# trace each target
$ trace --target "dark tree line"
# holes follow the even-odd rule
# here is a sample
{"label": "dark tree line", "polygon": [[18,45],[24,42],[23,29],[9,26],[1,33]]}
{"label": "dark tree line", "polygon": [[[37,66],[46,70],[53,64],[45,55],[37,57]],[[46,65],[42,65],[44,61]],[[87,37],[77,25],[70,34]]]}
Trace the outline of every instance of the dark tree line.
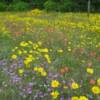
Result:
{"label": "dark tree line", "polygon": [[14,8],[21,10],[19,9],[20,7],[24,8],[22,10],[27,9],[25,8],[30,9],[28,8],[32,9],[34,8],[45,9],[49,11],[60,11],[64,12],[69,11],[77,11],[75,12],[79,11],[83,11],[86,12],[88,10],[89,13],[91,9],[92,12],[100,12],[100,0],[0,0],[0,4],[1,2],[0,6],[3,6],[1,5],[6,4],[6,6],[9,6],[10,4],[10,8],[12,5],[12,7],[16,7]]}

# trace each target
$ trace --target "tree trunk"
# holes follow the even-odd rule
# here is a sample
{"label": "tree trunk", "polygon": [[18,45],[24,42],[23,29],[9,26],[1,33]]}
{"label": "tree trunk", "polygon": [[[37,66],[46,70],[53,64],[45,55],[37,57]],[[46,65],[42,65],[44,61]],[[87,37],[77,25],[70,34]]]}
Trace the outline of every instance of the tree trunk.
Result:
{"label": "tree trunk", "polygon": [[88,18],[90,16],[91,8],[91,0],[88,0],[88,8],[87,6],[88,14]]}

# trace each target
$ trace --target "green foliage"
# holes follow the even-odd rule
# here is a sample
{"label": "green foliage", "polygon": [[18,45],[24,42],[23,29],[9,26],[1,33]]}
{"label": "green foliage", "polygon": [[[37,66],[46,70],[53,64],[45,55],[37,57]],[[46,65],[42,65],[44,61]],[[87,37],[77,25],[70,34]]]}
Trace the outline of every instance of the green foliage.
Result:
{"label": "green foliage", "polygon": [[[79,1],[75,0],[47,0],[44,4],[45,9],[48,11],[63,11],[64,12],[69,11],[73,12],[71,11],[85,11],[86,13],[87,9],[87,0],[81,1],[83,0],[77,0]],[[100,11],[98,10],[99,8],[100,1],[91,1],[91,11]]]}
{"label": "green foliage", "polygon": [[8,8],[8,10],[15,11],[24,11],[30,8],[28,3],[20,1],[16,3],[16,2],[10,4]]}
{"label": "green foliage", "polygon": [[49,0],[45,2],[44,5],[45,9],[48,11],[54,11],[52,10],[57,11],[58,9],[58,3],[55,2],[51,0]]}
{"label": "green foliage", "polygon": [[5,11],[7,9],[7,5],[5,3],[1,2],[0,3],[0,11]]}
{"label": "green foliage", "polygon": [[73,0],[64,0],[63,6],[62,4],[61,6],[61,10],[64,11],[75,11],[76,10],[78,6],[77,3],[72,1]]}
{"label": "green foliage", "polygon": [[[48,11],[59,11],[64,12],[68,11],[72,12],[75,11],[73,12],[81,11],[85,11],[86,13],[87,9],[88,0],[0,0],[0,11],[5,11],[7,10],[5,5],[7,4],[7,6],[9,10],[20,11],[28,10],[29,8],[36,9],[36,8],[40,9],[44,9]],[[99,6],[100,4],[100,0],[91,0],[91,11],[94,12],[100,12],[100,8]],[[30,4],[30,8],[29,6]]]}
{"label": "green foliage", "polygon": [[33,2],[29,2],[32,4],[33,8],[37,8],[42,9],[45,7],[43,6],[44,4],[47,0],[30,0]]}
{"label": "green foliage", "polygon": [[78,11],[77,8],[78,10],[78,6],[77,2],[74,2],[71,0],[58,1],[58,2],[55,0],[49,0],[45,2],[44,6],[47,11],[64,11],[62,12],[69,11]]}
{"label": "green foliage", "polygon": [[15,2],[10,4],[8,8],[8,10],[13,11],[11,10],[16,11],[25,11],[29,9],[30,8],[29,4],[25,2],[19,1],[20,2]]}

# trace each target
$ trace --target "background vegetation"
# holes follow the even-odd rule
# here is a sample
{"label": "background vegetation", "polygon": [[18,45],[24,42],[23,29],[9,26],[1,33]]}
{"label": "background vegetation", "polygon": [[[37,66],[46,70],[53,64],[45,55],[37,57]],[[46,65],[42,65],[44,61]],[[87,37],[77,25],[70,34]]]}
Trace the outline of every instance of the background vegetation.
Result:
{"label": "background vegetation", "polygon": [[[80,11],[84,12],[82,11],[86,12],[87,10],[87,8],[88,0],[0,0],[0,11],[10,11],[8,10],[13,11],[23,11],[36,8],[40,9],[44,9],[48,11],[63,11],[61,12],[72,11],[70,12],[74,11],[75,12]],[[91,2],[91,11],[94,12],[100,12],[100,6],[99,8],[100,3],[100,0],[90,0]]]}

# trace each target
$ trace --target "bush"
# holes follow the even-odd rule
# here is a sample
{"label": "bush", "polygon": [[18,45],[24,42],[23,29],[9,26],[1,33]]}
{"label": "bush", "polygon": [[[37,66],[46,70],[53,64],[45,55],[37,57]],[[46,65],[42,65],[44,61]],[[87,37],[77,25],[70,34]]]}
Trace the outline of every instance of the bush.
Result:
{"label": "bush", "polygon": [[45,2],[44,5],[45,9],[48,11],[58,11],[59,10],[58,7],[58,3],[50,0],[49,0]]}
{"label": "bush", "polygon": [[47,0],[49,1],[45,2],[44,6],[47,11],[59,11],[63,12],[68,11],[76,11],[77,7],[78,7],[77,3],[73,2],[70,0],[64,0],[63,2],[61,1],[57,2],[56,0]]}
{"label": "bush", "polygon": [[78,8],[79,8],[76,2],[72,2],[71,0],[65,0],[65,3],[62,5],[61,10],[64,11],[76,11],[77,10],[78,12]]}
{"label": "bush", "polygon": [[11,3],[8,8],[8,10],[13,11],[24,11],[29,9],[30,7],[28,3],[20,1],[20,2],[15,3],[17,2],[13,3]]}
{"label": "bush", "polygon": [[31,13],[30,11],[31,15],[36,15],[34,16],[38,15],[42,15],[43,13],[43,11],[38,9],[33,9],[32,11],[31,9]]}
{"label": "bush", "polygon": [[7,9],[7,5],[4,3],[0,2],[0,11],[5,11]]}
{"label": "bush", "polygon": [[46,0],[32,0],[31,4],[32,4],[34,8],[43,9],[44,8],[43,4],[44,6],[45,1],[48,1]]}

